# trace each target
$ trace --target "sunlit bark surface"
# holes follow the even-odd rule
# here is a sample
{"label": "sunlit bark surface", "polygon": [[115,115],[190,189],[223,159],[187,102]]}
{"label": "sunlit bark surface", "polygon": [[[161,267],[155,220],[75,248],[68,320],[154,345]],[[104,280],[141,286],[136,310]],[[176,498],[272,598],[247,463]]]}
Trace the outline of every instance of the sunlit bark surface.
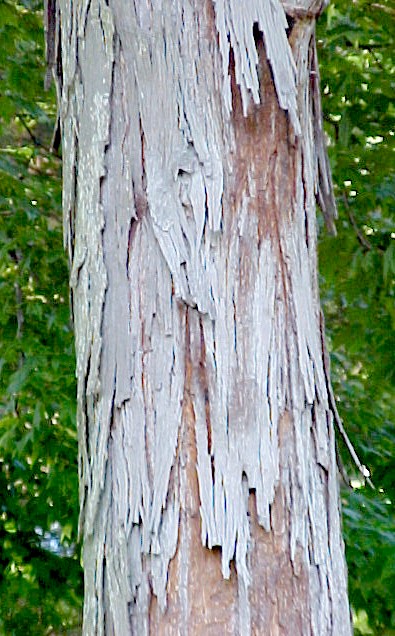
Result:
{"label": "sunlit bark surface", "polygon": [[63,137],[65,241],[69,251],[77,359],[81,515],[85,576],[84,634],[178,634],[347,635],[351,633],[339,508],[332,413],[330,408],[317,283],[315,203],[318,199],[330,226],[334,207],[322,129],[314,33],[315,17],[322,8],[317,2],[281,5],[278,0],[96,0],[73,2],[59,0],[61,67],[58,62],[58,86]]}

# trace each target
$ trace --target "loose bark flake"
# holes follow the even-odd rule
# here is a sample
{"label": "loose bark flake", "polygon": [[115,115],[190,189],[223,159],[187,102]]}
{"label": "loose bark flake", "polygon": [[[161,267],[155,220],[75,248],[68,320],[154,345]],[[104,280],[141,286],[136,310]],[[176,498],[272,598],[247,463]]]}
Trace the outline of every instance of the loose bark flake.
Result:
{"label": "loose bark flake", "polygon": [[84,542],[85,593],[84,626],[85,634],[288,634],[292,624],[294,634],[350,634],[345,567],[340,528],[333,422],[323,361],[317,281],[315,199],[319,198],[331,224],[334,211],[330,177],[323,139],[313,24],[321,5],[285,6],[294,23],[291,30],[279,0],[198,0],[136,2],[94,0],[76,3],[60,0],[62,71],[60,110],[63,134],[65,242],[69,250],[77,358],[81,520]]}

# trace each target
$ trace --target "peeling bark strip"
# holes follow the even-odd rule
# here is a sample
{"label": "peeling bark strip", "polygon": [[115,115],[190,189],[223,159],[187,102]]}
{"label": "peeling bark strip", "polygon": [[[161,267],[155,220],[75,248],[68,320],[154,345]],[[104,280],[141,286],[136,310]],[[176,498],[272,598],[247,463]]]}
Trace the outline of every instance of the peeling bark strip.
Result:
{"label": "peeling bark strip", "polygon": [[332,416],[323,362],[317,282],[315,198],[319,200],[331,225],[335,206],[323,138],[314,35],[315,16],[323,9],[315,0],[285,4],[289,22],[279,0],[79,0],[60,0],[62,68],[60,107],[63,137],[65,242],[69,250],[77,358],[81,523],[84,540],[85,595],[84,634],[254,634],[347,635],[351,633],[340,522]]}

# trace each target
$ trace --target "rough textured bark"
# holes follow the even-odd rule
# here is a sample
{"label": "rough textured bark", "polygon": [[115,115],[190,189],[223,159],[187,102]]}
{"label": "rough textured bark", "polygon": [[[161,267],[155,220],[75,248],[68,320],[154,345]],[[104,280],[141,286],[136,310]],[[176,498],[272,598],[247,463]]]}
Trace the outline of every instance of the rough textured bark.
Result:
{"label": "rough textured bark", "polygon": [[303,0],[282,4],[277,0],[96,0],[73,2],[59,0],[61,61],[58,86],[63,137],[65,241],[70,255],[72,300],[76,334],[81,512],[85,577],[84,634],[256,634],[345,635],[351,633],[340,519],[333,423],[326,371],[317,283],[315,202],[317,197],[331,226],[334,204],[322,129],[314,29],[323,2]]}

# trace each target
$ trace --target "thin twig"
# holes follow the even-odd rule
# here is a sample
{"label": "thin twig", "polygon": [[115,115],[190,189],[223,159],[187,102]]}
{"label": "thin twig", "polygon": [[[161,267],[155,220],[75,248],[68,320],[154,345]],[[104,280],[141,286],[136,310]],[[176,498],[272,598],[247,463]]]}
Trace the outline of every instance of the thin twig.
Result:
{"label": "thin twig", "polygon": [[347,214],[352,226],[355,231],[358,240],[361,244],[366,250],[371,250],[372,246],[358,226],[355,219],[354,215],[350,207],[348,202],[346,193],[343,190],[342,196]]}
{"label": "thin twig", "polygon": [[375,488],[370,478],[370,471],[363,465],[358,456],[353,445],[348,436],[338,412],[334,395],[330,379],[330,362],[328,353],[325,342],[325,329],[323,312],[321,310],[320,321],[321,341],[323,358],[324,370],[326,381],[329,401],[329,405],[333,415],[335,423],[342,438],[354,462],[367,484],[373,489]]}
{"label": "thin twig", "polygon": [[30,129],[26,122],[25,123],[24,115],[18,112],[17,116],[20,120],[23,126],[28,133],[34,144],[39,147],[43,147],[43,146],[35,136]]}
{"label": "thin twig", "polygon": [[337,465],[341,476],[346,486],[350,489],[352,489],[351,480],[351,479],[348,474],[341,458],[337,443],[336,443],[335,447],[336,459]]}

